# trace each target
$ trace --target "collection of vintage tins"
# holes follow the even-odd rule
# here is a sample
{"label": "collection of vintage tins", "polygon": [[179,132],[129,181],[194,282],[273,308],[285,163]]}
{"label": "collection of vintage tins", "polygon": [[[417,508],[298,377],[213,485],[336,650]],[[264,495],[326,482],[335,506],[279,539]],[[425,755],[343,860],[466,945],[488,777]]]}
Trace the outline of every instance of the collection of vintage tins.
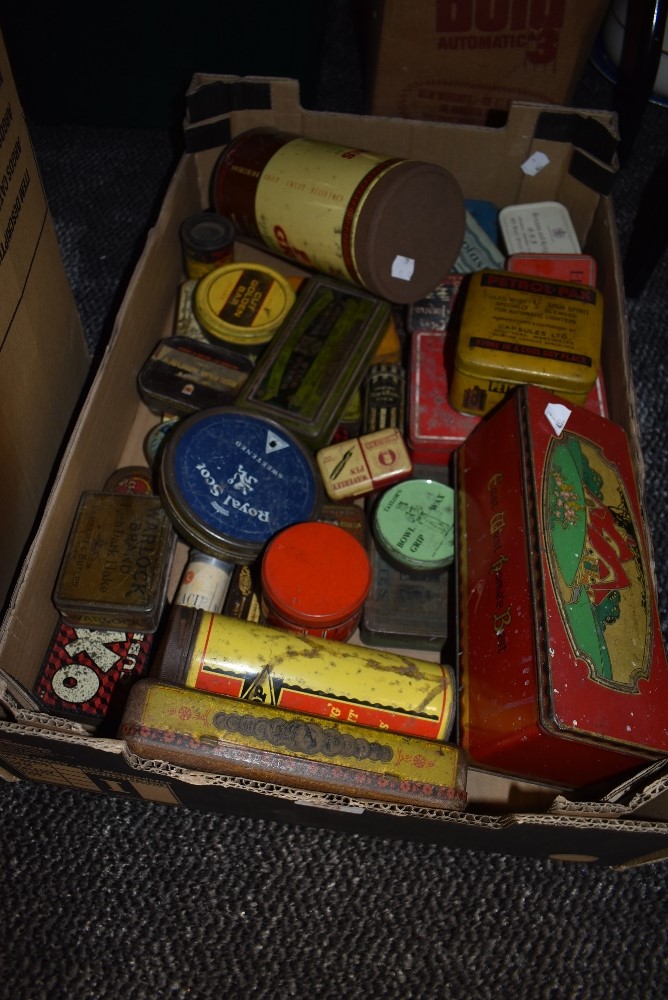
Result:
{"label": "collection of vintage tins", "polygon": [[272,536],[290,524],[311,519],[314,515],[320,494],[316,467],[309,451],[284,427],[272,420],[232,407],[214,407],[182,419],[168,436],[160,453],[159,490],[164,508],[180,536],[196,549],[227,562],[246,563],[253,561]]}
{"label": "collection of vintage tins", "polygon": [[350,639],[359,623],[371,583],[371,570],[364,546],[342,527],[319,521],[313,521],[294,525],[283,530],[270,541],[263,554],[261,568],[262,608],[265,621],[269,624],[297,632],[343,641]]}
{"label": "collection of vintage tins", "polygon": [[464,230],[465,208],[460,186],[449,172],[433,164],[394,157],[305,138],[271,128],[257,128],[241,133],[224,149],[212,174],[212,202],[217,210],[232,219],[239,235],[259,240],[273,252],[332,277],[358,285],[391,302],[408,303],[430,292],[449,272],[460,250]]}

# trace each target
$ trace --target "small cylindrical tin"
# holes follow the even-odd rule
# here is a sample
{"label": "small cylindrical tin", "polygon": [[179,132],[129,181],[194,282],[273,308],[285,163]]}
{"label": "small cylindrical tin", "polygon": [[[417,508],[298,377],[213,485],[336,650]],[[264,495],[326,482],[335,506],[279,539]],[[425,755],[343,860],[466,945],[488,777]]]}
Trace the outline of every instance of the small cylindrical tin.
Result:
{"label": "small cylindrical tin", "polygon": [[276,331],[287,317],[295,301],[295,293],[290,283],[275,269],[256,263],[238,262],[214,269],[204,276],[195,287],[192,300],[194,315],[206,335],[215,342],[255,354],[270,341]]}
{"label": "small cylindrical tin", "polygon": [[192,547],[227,562],[247,564],[254,560],[271,537],[289,524],[311,519],[320,499],[319,479],[312,456],[298,440],[278,423],[231,407],[214,407],[182,419],[166,439],[159,461],[159,491],[166,510],[181,537]]}
{"label": "small cylindrical tin", "polygon": [[364,547],[345,529],[329,523],[312,521],[289,526],[269,542],[262,559],[261,575],[263,616],[267,623],[299,633],[346,641],[352,636],[359,622],[371,582],[370,563]]}
{"label": "small cylindrical tin", "polygon": [[239,234],[259,240],[274,252],[327,275],[358,285],[383,298],[400,304],[416,300],[434,289],[449,272],[459,252],[465,228],[465,203],[458,183],[448,171],[436,165],[310,139],[271,128],[257,128],[241,133],[223,151],[212,174],[212,201],[216,209],[231,218]]}
{"label": "small cylindrical tin", "polygon": [[116,470],[109,476],[104,485],[104,492],[143,494],[150,494],[154,493],[152,472],[148,466],[133,465],[131,466],[124,466]]}
{"label": "small cylindrical tin", "polygon": [[231,220],[219,214],[210,211],[195,214],[186,218],[180,226],[180,235],[185,275],[190,279],[199,278],[215,268],[231,262],[233,258],[235,231]]}
{"label": "small cylindrical tin", "polygon": [[439,571],[451,564],[454,558],[455,501],[454,489],[433,479],[410,479],[394,485],[382,493],[373,509],[373,528],[376,539],[389,558],[404,569],[422,572]]}
{"label": "small cylindrical tin", "polygon": [[188,561],[183,571],[173,603],[188,607],[201,609],[218,613],[222,611],[235,564],[223,561],[191,548]]}

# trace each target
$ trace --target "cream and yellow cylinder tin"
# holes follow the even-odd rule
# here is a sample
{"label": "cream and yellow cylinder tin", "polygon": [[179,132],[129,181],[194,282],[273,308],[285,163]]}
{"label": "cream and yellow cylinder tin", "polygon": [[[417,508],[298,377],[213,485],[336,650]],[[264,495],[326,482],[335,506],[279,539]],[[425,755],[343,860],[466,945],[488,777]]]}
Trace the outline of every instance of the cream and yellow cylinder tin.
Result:
{"label": "cream and yellow cylinder tin", "polygon": [[489,412],[517,384],[534,384],[550,390],[576,405],[584,405],[598,375],[603,323],[603,299],[600,291],[592,286],[497,270],[485,269],[470,276],[458,333],[453,376],[449,393],[450,404],[459,411],[479,416]]}
{"label": "cream and yellow cylinder tin", "polygon": [[275,269],[256,263],[238,262],[215,268],[198,281],[193,294],[193,309],[196,320],[210,339],[253,353],[270,341],[275,332],[287,317],[295,301],[295,293],[290,283]]}
{"label": "cream and yellow cylinder tin", "polygon": [[255,238],[276,253],[335,278],[362,286],[372,293],[396,303],[413,302],[434,289],[450,271],[460,249],[465,229],[465,203],[458,183],[448,171],[437,165],[314,140],[265,127],[242,132],[225,148],[212,175],[212,199],[217,211],[231,218],[239,235]]}

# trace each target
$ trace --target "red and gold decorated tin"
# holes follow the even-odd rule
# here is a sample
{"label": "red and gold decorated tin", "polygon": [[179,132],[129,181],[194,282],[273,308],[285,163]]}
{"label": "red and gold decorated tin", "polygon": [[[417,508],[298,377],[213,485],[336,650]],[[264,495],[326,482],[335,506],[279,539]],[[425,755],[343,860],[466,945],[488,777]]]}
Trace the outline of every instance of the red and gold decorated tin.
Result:
{"label": "red and gold decorated tin", "polygon": [[447,275],[457,257],[464,233],[465,205],[458,183],[448,171],[436,165],[310,139],[271,128],[256,128],[239,134],[223,151],[212,175],[212,201],[217,210],[231,218],[239,234],[257,239],[278,254],[337,279],[356,284],[379,296],[398,303],[410,302],[430,292]]}
{"label": "red and gold decorated tin", "polygon": [[262,558],[262,612],[267,623],[287,630],[343,641],[352,636],[359,622],[371,582],[370,563],[364,547],[345,529],[329,523],[313,521],[289,526],[269,541]]}
{"label": "red and gold decorated tin", "polygon": [[454,707],[454,674],[451,666],[392,652],[289,631],[208,612],[175,606],[171,611],[153,673],[162,680],[220,694],[245,701],[252,701],[362,726],[439,740],[448,738],[452,726]]}
{"label": "red and gold decorated tin", "polygon": [[668,751],[668,671],[658,618],[653,578],[627,440],[623,428],[581,407],[574,407],[545,390],[530,386],[517,388],[509,400],[474,430],[456,454],[459,527],[460,661],[462,665],[462,742],[477,765],[567,787],[581,786],[622,773]]}

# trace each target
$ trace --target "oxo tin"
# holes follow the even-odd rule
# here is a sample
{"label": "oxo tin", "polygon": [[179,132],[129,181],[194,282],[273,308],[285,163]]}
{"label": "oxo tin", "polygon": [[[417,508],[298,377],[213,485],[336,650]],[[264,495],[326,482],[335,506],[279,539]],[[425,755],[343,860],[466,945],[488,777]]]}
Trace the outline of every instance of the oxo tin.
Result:
{"label": "oxo tin", "polygon": [[610,778],[668,752],[668,669],[659,625],[653,579],[627,440],[623,428],[582,407],[574,407],[544,389],[520,386],[507,401],[477,427],[457,451],[460,653],[462,668],[462,742],[475,764],[570,788]]}
{"label": "oxo tin", "polygon": [[317,471],[310,453],[284,428],[273,421],[229,407],[216,407],[184,418],[168,436],[160,455],[159,490],[166,510],[182,538],[195,548],[224,561],[243,563],[251,562],[275,533],[288,525],[312,518],[319,499]]}
{"label": "oxo tin", "polygon": [[540,385],[579,405],[584,405],[595,383],[599,369],[603,319],[603,301],[600,290],[577,282],[557,281],[539,276],[523,275],[501,270],[484,270],[470,276],[458,331],[454,368],[449,394],[450,402],[455,409],[475,415],[484,415],[500,402],[514,385],[525,383]]}
{"label": "oxo tin", "polygon": [[371,571],[368,557],[363,546],[345,529],[329,523],[313,521],[293,525],[283,530],[270,541],[262,557],[261,577],[262,589],[262,610],[267,623],[296,632],[344,641],[352,636],[359,622],[371,582]]}

